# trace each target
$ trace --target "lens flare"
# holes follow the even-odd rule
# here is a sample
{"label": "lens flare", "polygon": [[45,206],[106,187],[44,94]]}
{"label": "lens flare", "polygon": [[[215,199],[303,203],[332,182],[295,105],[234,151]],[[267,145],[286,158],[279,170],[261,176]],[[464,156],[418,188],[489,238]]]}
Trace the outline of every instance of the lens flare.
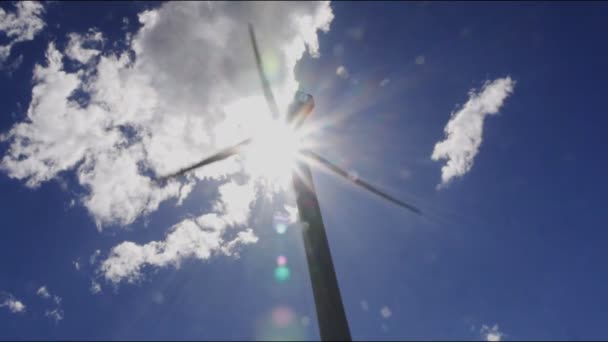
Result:
{"label": "lens flare", "polygon": [[264,180],[267,184],[276,186],[276,190],[285,189],[290,185],[291,175],[299,149],[299,140],[296,133],[286,124],[276,120],[264,120],[264,122],[259,122],[259,128],[256,133],[251,144],[247,150],[245,162],[245,166],[247,171],[256,178]]}
{"label": "lens flare", "polygon": [[287,225],[283,223],[279,223],[275,225],[275,230],[276,228],[277,233],[282,234],[284,234],[285,233],[287,229]]}
{"label": "lens flare", "polygon": [[290,219],[288,215],[280,213],[277,214],[273,216],[273,225],[275,229],[278,234],[283,234],[286,232],[290,222]]}
{"label": "lens flare", "polygon": [[277,264],[280,266],[285,266],[287,263],[287,258],[285,256],[281,255],[277,257]]}
{"label": "lens flare", "polygon": [[290,276],[290,271],[288,267],[283,265],[284,266],[279,266],[275,269],[274,276],[275,274],[275,279],[280,282],[284,282],[288,280]]}
{"label": "lens flare", "polygon": [[270,51],[262,51],[262,58],[264,71],[270,82],[279,80],[280,63],[279,56],[275,52],[268,50]]}
{"label": "lens flare", "polygon": [[285,327],[294,321],[295,315],[293,311],[289,308],[287,307],[282,306],[275,308],[272,313],[272,320],[275,325],[279,327]]}
{"label": "lens flare", "polygon": [[256,324],[256,340],[267,341],[302,341],[311,340],[311,338],[307,336],[301,324],[298,324],[298,315],[292,308],[282,305],[274,308],[258,320]]}

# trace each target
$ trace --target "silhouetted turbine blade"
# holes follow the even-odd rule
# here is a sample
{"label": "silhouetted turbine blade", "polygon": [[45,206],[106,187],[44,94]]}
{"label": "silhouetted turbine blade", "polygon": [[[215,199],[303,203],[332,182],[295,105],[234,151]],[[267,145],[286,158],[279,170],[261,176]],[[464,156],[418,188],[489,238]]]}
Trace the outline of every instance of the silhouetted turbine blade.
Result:
{"label": "silhouetted turbine blade", "polygon": [[199,162],[187,167],[183,168],[176,172],[162,177],[159,177],[158,181],[163,181],[173,177],[177,177],[195,169],[211,164],[215,162],[223,160],[240,152],[242,147],[250,143],[251,139],[250,138],[241,142],[234,146],[224,149],[217,153]]}
{"label": "silhouetted turbine blade", "polygon": [[249,29],[250,37],[252,44],[255,56],[257,68],[260,76],[264,93],[265,98],[268,105],[275,119],[279,118],[279,111],[271,89],[270,84],[263,70],[263,66],[259,52],[257,42],[255,36],[254,30],[252,24],[249,24]]}
{"label": "silhouetted turbine blade", "polygon": [[369,184],[355,177],[352,177],[348,172],[343,170],[329,161],[313,152],[309,150],[302,150],[301,153],[319,163],[325,167],[353,183],[385,199],[393,203],[409,210],[417,214],[422,215],[421,211],[415,207],[397,199],[380,190]]}

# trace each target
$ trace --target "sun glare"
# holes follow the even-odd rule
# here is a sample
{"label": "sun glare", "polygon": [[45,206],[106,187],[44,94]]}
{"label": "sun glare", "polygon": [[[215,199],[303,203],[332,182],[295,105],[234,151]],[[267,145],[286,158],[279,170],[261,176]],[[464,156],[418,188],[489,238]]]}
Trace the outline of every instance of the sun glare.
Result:
{"label": "sun glare", "polygon": [[274,190],[284,189],[290,184],[291,174],[293,170],[300,146],[300,142],[297,133],[290,127],[282,121],[274,120],[263,120],[266,122],[261,122],[258,128],[251,144],[245,154],[245,169],[250,175],[263,181]]}

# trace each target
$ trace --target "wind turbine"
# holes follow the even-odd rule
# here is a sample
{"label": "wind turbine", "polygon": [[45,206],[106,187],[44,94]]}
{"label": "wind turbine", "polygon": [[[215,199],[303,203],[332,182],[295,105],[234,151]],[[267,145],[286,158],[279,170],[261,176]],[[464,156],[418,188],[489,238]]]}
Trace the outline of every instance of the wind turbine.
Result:
{"label": "wind turbine", "polygon": [[[309,159],[351,182],[391,202],[416,214],[421,215],[421,211],[415,207],[393,197],[362,180],[351,175],[326,159],[309,149],[302,149],[298,153],[305,158],[297,158],[292,178],[300,220],[303,226],[302,233],[315,303],[321,340],[326,341],[350,341],[351,337],[330,252],[329,246],[314,185],[310,168],[305,159]],[[314,107],[314,101],[312,95],[297,91],[286,116],[287,123],[295,129],[299,128],[311,113]],[[171,174],[158,178],[159,182],[179,176],[193,170],[225,159],[241,152],[245,146],[252,142],[252,138],[248,138],[233,146],[224,149],[211,156]],[[265,75],[253,27],[249,23],[249,32],[255,59],[266,101],[274,117],[279,119],[279,111],[268,81]]]}

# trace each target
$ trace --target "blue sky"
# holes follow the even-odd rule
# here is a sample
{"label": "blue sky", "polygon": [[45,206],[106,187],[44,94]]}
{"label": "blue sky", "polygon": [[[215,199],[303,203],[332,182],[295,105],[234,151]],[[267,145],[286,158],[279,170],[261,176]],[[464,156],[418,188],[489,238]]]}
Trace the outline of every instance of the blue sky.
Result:
{"label": "blue sky", "polygon": [[[316,168],[313,173],[353,339],[603,339],[608,297],[605,292],[605,204],[604,99],[608,54],[605,44],[607,5],[603,3],[436,3],[432,2],[207,4],[201,3],[2,3],[0,9],[0,135],[0,210],[3,234],[0,244],[0,339],[319,339],[303,247],[290,188],[277,186],[279,165],[252,172],[253,157],[232,160],[155,189],[149,175],[172,171],[250,134],[265,135],[267,116],[246,33],[246,21],[253,21],[271,82],[282,107],[297,86],[315,96],[316,108],[306,124],[311,132],[304,140],[322,155],[424,211],[419,218]],[[287,279],[275,276],[279,255],[290,271]]]}

